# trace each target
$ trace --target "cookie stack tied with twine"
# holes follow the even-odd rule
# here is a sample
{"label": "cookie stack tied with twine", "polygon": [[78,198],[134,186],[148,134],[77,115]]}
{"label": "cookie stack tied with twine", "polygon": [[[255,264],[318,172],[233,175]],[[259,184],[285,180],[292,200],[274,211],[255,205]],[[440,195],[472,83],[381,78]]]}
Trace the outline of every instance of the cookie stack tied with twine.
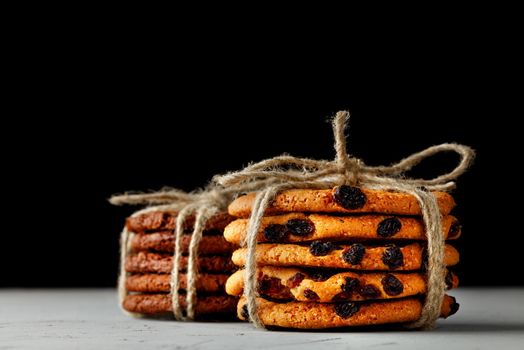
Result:
{"label": "cookie stack tied with twine", "polygon": [[[446,295],[445,290],[458,286],[458,278],[446,268],[459,262],[459,253],[445,241],[458,238],[461,230],[457,219],[449,214],[455,204],[449,192],[455,185],[453,181],[467,170],[474,157],[474,151],[466,146],[455,144],[441,144],[412,155],[391,166],[367,166],[360,160],[347,155],[344,131],[350,114],[339,111],[333,121],[336,155],[335,161],[315,160],[283,156],[259,162],[240,171],[215,178],[216,183],[226,187],[264,182],[268,185],[262,190],[239,197],[229,205],[229,214],[240,218],[227,225],[224,235],[228,242],[245,246],[233,252],[233,263],[244,268],[228,278],[226,290],[231,296],[242,296],[237,307],[238,318],[252,321],[257,327],[277,327],[311,329],[398,323],[410,328],[431,329],[439,317],[446,317],[456,312],[459,307],[454,298]],[[461,158],[459,165],[449,173],[430,180],[405,178],[404,173],[429,156],[446,151],[457,152]]]}
{"label": "cookie stack tied with twine", "polygon": [[173,189],[167,189],[155,193],[141,194],[128,194],[113,196],[109,201],[115,205],[149,205],[144,209],[136,212],[128,218],[121,235],[121,270],[118,284],[120,304],[124,311],[134,316],[149,315],[163,316],[173,314],[176,320],[192,320],[199,316],[209,315],[218,316],[231,315],[236,308],[238,298],[227,295],[224,290],[226,279],[236,268],[231,262],[230,257],[235,246],[223,239],[223,229],[232,220],[226,211],[227,205],[231,200],[231,192],[212,188],[207,190],[194,193],[187,193]]}

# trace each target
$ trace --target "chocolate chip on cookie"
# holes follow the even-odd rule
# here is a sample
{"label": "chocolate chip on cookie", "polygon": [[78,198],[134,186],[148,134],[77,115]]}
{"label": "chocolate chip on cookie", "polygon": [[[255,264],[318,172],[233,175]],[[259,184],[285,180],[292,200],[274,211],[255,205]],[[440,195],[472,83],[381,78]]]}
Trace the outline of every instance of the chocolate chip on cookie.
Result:
{"label": "chocolate chip on cookie", "polygon": [[343,186],[336,187],[333,193],[333,198],[335,202],[341,206],[346,209],[357,209],[362,208],[365,204],[367,200],[366,196],[360,188],[350,186],[346,185],[341,185]]}
{"label": "chocolate chip on cookie", "polygon": [[352,245],[343,252],[342,257],[345,262],[349,264],[355,265],[359,264],[362,260],[364,256],[365,252],[365,248],[362,244],[358,243]]}
{"label": "chocolate chip on cookie", "polygon": [[383,277],[381,281],[383,288],[387,295],[394,296],[401,294],[403,291],[403,285],[401,281],[393,275],[391,274],[387,274],[387,275]]}
{"label": "chocolate chip on cookie", "polygon": [[345,282],[341,287],[342,291],[346,293],[351,293],[357,290],[360,284],[359,280],[356,278],[349,277],[345,277]]}
{"label": "chocolate chip on cookie", "polygon": [[343,303],[335,304],[334,309],[336,314],[342,318],[346,319],[352,316],[359,311],[360,307],[357,303],[350,302],[347,302]]}
{"label": "chocolate chip on cookie", "polygon": [[267,240],[267,241],[275,243],[280,242],[284,240],[288,233],[288,229],[285,225],[275,224],[269,224],[264,230],[264,236]]}
{"label": "chocolate chip on cookie", "polygon": [[394,269],[399,267],[403,265],[403,256],[402,252],[399,247],[395,246],[396,245],[391,245],[386,248],[382,256],[382,260],[384,264],[386,264],[389,268]]}
{"label": "chocolate chip on cookie", "polygon": [[313,233],[315,228],[313,222],[307,219],[291,219],[287,221],[286,226],[290,233],[297,236],[305,236],[309,235]]}
{"label": "chocolate chip on cookie", "polygon": [[381,293],[380,292],[376,286],[369,284],[366,285],[362,286],[359,289],[359,294],[364,297],[367,298],[375,298],[379,297]]}
{"label": "chocolate chip on cookie", "polygon": [[381,221],[378,226],[377,229],[377,235],[381,237],[387,238],[392,236],[399,232],[402,226],[401,222],[398,218],[394,217],[390,217],[392,218],[387,218]]}
{"label": "chocolate chip on cookie", "polygon": [[327,255],[332,251],[338,248],[340,248],[334,244],[330,242],[315,241],[310,244],[310,253],[315,256],[323,256]]}
{"label": "chocolate chip on cookie", "polygon": [[305,298],[312,301],[318,301],[320,298],[317,293],[310,289],[305,289],[303,293]]}

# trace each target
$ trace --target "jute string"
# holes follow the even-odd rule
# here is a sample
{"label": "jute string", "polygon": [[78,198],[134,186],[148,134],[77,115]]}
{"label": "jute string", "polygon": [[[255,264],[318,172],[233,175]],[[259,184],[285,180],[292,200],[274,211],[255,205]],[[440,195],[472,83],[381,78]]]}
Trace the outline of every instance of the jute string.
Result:
{"label": "jute string", "polygon": [[[474,157],[474,151],[467,146],[447,143],[430,147],[422,151],[411,155],[397,163],[389,166],[368,166],[358,159],[347,154],[345,132],[350,113],[343,111],[337,113],[333,121],[336,157],[333,161],[299,158],[286,155],[269,159],[250,165],[242,170],[215,177],[214,181],[217,185],[230,190],[236,190],[241,187],[248,186],[259,190],[255,199],[248,224],[248,228],[244,244],[247,248],[244,296],[247,300],[247,306],[250,320],[258,327],[264,327],[258,316],[257,310],[256,247],[257,235],[265,212],[271,202],[280,191],[293,188],[310,189],[325,189],[345,184],[373,189],[403,192],[413,196],[418,200],[426,230],[428,251],[427,279],[427,292],[420,319],[410,324],[411,328],[432,329],[439,315],[445,289],[444,274],[444,238],[442,230],[441,216],[436,199],[429,191],[449,191],[455,187],[454,180],[465,172],[471,164]],[[448,151],[455,152],[460,156],[460,163],[450,172],[431,179],[413,179],[405,177],[405,173],[425,159],[435,154]]]}
{"label": "jute string", "polygon": [[[151,206],[136,212],[131,216],[136,216],[153,211],[177,211],[175,234],[175,245],[171,275],[170,292],[171,292],[173,315],[178,320],[193,320],[195,315],[196,295],[196,282],[198,275],[198,248],[207,220],[219,211],[225,209],[230,201],[232,192],[213,189],[192,193],[188,193],[173,189],[167,189],[153,193],[124,194],[111,197],[110,202],[115,205],[131,204],[135,205],[144,204]],[[185,317],[179,301],[180,277],[180,266],[182,254],[181,241],[187,218],[191,215],[195,215],[195,221],[189,245],[189,252],[187,270],[187,277],[186,300],[187,307]],[[118,290],[120,306],[122,307],[125,297],[129,294],[125,284],[127,273],[125,269],[125,261],[130,252],[129,244],[132,233],[124,226],[121,236],[120,273],[118,284]],[[140,316],[140,314],[128,313],[134,316]]]}
{"label": "jute string", "polygon": [[[112,196],[109,201],[114,205],[147,205],[147,207],[132,214],[133,217],[153,211],[173,211],[177,212],[172,270],[170,276],[170,289],[173,313],[175,319],[185,321],[194,319],[197,299],[196,294],[196,281],[198,277],[198,247],[201,240],[206,223],[211,217],[221,211],[225,211],[228,205],[238,193],[257,190],[271,181],[262,181],[258,182],[248,183],[228,188],[223,188],[211,185],[203,190],[189,193],[175,189],[165,189],[151,193],[128,193]],[[187,267],[186,310],[185,317],[180,302],[180,270],[182,253],[181,242],[185,229],[185,223],[190,215],[196,215],[189,245],[189,251]],[[128,312],[122,308],[124,300],[129,293],[125,285],[127,274],[125,267],[125,261],[130,252],[130,241],[133,234],[124,226],[120,239],[120,271],[118,281],[118,287],[119,303],[123,312],[138,317],[142,314]]]}

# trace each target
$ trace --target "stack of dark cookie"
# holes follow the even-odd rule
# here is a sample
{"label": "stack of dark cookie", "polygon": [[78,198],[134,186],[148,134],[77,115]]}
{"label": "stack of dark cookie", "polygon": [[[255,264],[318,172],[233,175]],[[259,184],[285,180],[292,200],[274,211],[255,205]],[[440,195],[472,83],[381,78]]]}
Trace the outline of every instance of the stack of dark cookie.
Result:
{"label": "stack of dark cookie", "polygon": [[[154,315],[171,314],[172,306],[170,291],[171,275],[175,242],[174,232],[176,224],[177,213],[156,211],[127,218],[126,224],[127,229],[133,233],[130,239],[131,252],[126,258],[125,264],[126,276],[125,287],[130,293],[123,302],[124,309],[131,312]],[[223,235],[224,227],[231,222],[231,218],[226,212],[216,215],[207,221],[198,249],[199,253],[198,264],[199,275],[196,281],[197,297],[195,312],[196,316],[209,315],[226,315],[234,312],[238,299],[225,293],[225,285],[227,278],[236,268],[231,262],[230,257],[235,245],[225,241]],[[184,293],[187,286],[187,280],[185,272],[188,262],[188,250],[194,223],[194,215],[186,218],[181,247],[183,254],[181,261],[179,278],[180,284],[180,304],[183,309],[187,307]]]}
{"label": "stack of dark cookie", "polygon": [[[427,285],[425,273],[425,248],[427,239],[419,205],[413,196],[403,193],[364,189],[348,186],[341,186],[327,190],[289,190],[279,193],[267,209],[258,235],[256,253],[257,269],[258,317],[265,326],[311,329],[412,322],[420,318]],[[239,218],[226,227],[224,234],[228,243],[239,244],[245,237],[250,213],[256,194],[250,193],[236,199],[229,207],[229,213]],[[461,229],[457,219],[449,214],[455,204],[452,196],[443,192],[434,192],[441,212],[444,237],[450,241],[460,236]],[[231,296],[242,296],[245,270],[238,270],[227,280],[226,290]],[[456,312],[459,307],[454,298],[446,295],[441,306],[441,317],[446,317]],[[446,243],[444,263],[447,267],[458,263],[459,255],[455,248]],[[238,266],[245,265],[247,250],[243,248],[233,252],[233,262]],[[240,319],[248,319],[246,301],[243,296],[238,303],[237,314]],[[448,269],[445,278],[448,290],[458,285],[458,278]]]}

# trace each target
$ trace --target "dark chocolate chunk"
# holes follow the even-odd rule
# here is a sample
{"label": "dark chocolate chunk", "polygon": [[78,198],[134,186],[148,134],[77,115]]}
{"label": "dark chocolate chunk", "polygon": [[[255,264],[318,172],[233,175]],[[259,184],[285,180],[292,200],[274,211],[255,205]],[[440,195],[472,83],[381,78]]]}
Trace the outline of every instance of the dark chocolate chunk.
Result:
{"label": "dark chocolate chunk", "polygon": [[381,237],[387,238],[392,236],[399,232],[401,229],[402,225],[399,219],[395,217],[390,217],[392,218],[387,218],[381,221],[378,226],[377,231],[377,235]]}
{"label": "dark chocolate chunk", "polygon": [[365,252],[365,248],[362,244],[358,243],[352,245],[345,250],[344,251],[342,255],[344,261],[349,264],[355,265],[359,264],[362,260],[364,256]]}
{"label": "dark chocolate chunk", "polygon": [[337,246],[330,242],[314,241],[310,244],[310,253],[315,256],[323,256],[327,255],[332,251],[340,247]]}
{"label": "dark chocolate chunk", "polygon": [[247,304],[245,304],[244,306],[243,304],[241,311],[241,315],[244,319],[249,321],[249,314]]}
{"label": "dark chocolate chunk", "polygon": [[310,289],[305,289],[303,293],[305,298],[309,299],[307,300],[317,301],[320,299],[317,293]]}
{"label": "dark chocolate chunk", "polygon": [[382,256],[382,260],[384,264],[386,264],[389,268],[394,269],[399,267],[403,265],[403,256],[402,252],[399,247],[395,246],[396,245],[392,245],[388,247],[387,247],[384,252]]}
{"label": "dark chocolate chunk", "polygon": [[345,282],[341,287],[342,291],[346,293],[351,293],[357,290],[360,284],[359,280],[356,278],[349,277],[345,277]]}
{"label": "dark chocolate chunk", "polygon": [[359,294],[364,297],[367,298],[375,298],[379,297],[381,293],[380,292],[378,288],[373,285],[369,284],[367,285],[365,285],[359,288]]}
{"label": "dark chocolate chunk", "polygon": [[456,237],[459,233],[461,229],[461,225],[458,220],[455,220],[451,225],[448,234],[448,238],[452,238]]}
{"label": "dark chocolate chunk", "polygon": [[335,188],[333,195],[334,201],[341,206],[346,209],[350,209],[350,210],[362,208],[365,204],[367,199],[365,195],[360,188],[344,185]]}
{"label": "dark chocolate chunk", "polygon": [[288,279],[286,285],[290,288],[294,288],[298,286],[302,281],[305,277],[305,275],[301,273],[297,273]]}
{"label": "dark chocolate chunk", "polygon": [[381,281],[383,288],[387,295],[394,296],[401,294],[403,291],[403,284],[398,278],[391,274],[387,274],[387,275],[383,277]]}
{"label": "dark chocolate chunk", "polygon": [[280,242],[286,238],[288,231],[287,227],[285,225],[275,224],[269,224],[264,230],[264,235],[267,240],[267,241],[277,243],[275,242]]}
{"label": "dark chocolate chunk", "polygon": [[345,303],[341,303],[335,304],[334,309],[335,313],[339,316],[345,319],[350,317],[359,311],[360,306],[356,303],[350,302],[343,302]]}
{"label": "dark chocolate chunk", "polygon": [[306,236],[312,234],[314,231],[314,223],[307,219],[290,219],[286,224],[286,226],[289,232],[294,235],[299,236]]}

